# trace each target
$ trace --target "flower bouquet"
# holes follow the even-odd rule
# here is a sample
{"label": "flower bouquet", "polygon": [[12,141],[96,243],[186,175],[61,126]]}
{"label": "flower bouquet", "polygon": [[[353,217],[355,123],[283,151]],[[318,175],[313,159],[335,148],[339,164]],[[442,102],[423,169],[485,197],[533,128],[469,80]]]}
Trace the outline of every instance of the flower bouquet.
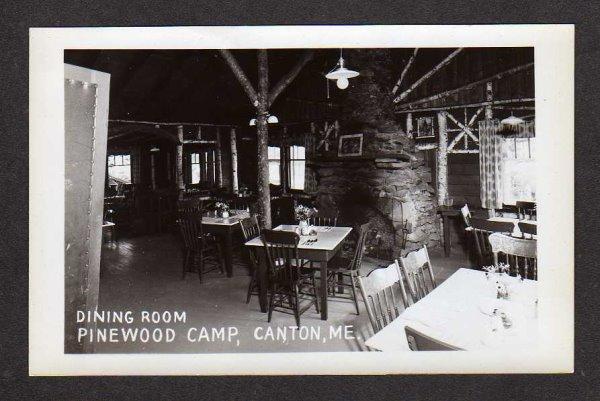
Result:
{"label": "flower bouquet", "polygon": [[309,235],[310,231],[309,223],[308,221],[311,217],[315,215],[317,211],[315,208],[310,208],[306,206],[302,205],[295,206],[295,217],[299,223],[299,227],[302,235]]}
{"label": "flower bouquet", "polygon": [[224,218],[228,218],[229,217],[229,213],[230,207],[227,203],[223,202],[216,202],[215,204],[215,208],[220,216]]}

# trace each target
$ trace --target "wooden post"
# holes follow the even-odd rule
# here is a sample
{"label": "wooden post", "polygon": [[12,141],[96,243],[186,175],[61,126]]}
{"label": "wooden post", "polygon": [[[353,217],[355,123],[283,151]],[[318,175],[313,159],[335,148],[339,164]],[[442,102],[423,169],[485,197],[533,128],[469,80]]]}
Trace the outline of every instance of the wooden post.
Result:
{"label": "wooden post", "polygon": [[287,86],[294,80],[301,70],[313,58],[313,50],[307,50],[297,64],[285,75],[278,81],[269,94],[269,83],[267,49],[258,49],[258,66],[259,88],[258,93],[254,88],[230,51],[226,49],[219,49],[220,53],[229,66],[247,95],[252,105],[257,109],[257,156],[258,160],[257,175],[258,206],[261,224],[265,228],[271,228],[271,217],[268,160],[268,132],[267,121],[268,109]]}
{"label": "wooden post", "polygon": [[[216,181],[219,188],[223,186],[222,165],[222,155],[221,144],[220,129],[221,128],[217,127],[216,132],[216,150],[215,155],[216,159],[215,164],[216,162]],[[237,150],[236,152],[236,173],[237,171]],[[232,160],[233,158],[233,151],[232,153]],[[237,181],[237,174],[236,179]]]}
{"label": "wooden post", "polygon": [[448,182],[447,159],[448,136],[447,135],[447,118],[445,110],[437,113],[438,118],[439,136],[438,140],[437,157],[437,190],[438,204],[443,205],[448,195]]}
{"label": "wooden post", "polygon": [[257,169],[257,179],[258,207],[262,226],[267,229],[271,228],[271,214],[268,159],[268,127],[267,123],[268,105],[268,86],[269,84],[267,51],[261,48],[258,52],[258,70],[259,74],[257,117],[257,154],[258,158]]}
{"label": "wooden post", "polygon": [[413,136],[413,124],[412,113],[408,113],[407,115],[406,124],[406,133],[411,139]]}
{"label": "wooden post", "polygon": [[[235,128],[231,128],[230,133],[231,158],[231,170],[232,172],[231,183],[232,193],[237,194],[239,189],[238,184],[238,160],[237,151],[236,132]],[[220,150],[217,153],[217,158],[220,158]]]}
{"label": "wooden post", "polygon": [[151,184],[152,190],[156,190],[156,152],[151,152],[150,156],[151,170]]}
{"label": "wooden post", "polygon": [[179,192],[179,197],[181,198],[185,190],[185,186],[183,174],[183,126],[179,125],[177,128],[177,132],[178,142],[176,152],[176,174],[177,188]]}
{"label": "wooden post", "polygon": [[289,162],[287,138],[287,128],[285,125],[282,132],[281,143],[281,170],[280,174],[283,195],[288,192],[289,178],[288,179],[289,166],[288,164]]}
{"label": "wooden post", "polygon": [[[486,84],[486,101],[491,102],[493,99],[493,85],[492,81],[488,81]],[[493,117],[493,112],[492,105],[487,105],[485,108],[485,118],[488,119],[492,119]]]}

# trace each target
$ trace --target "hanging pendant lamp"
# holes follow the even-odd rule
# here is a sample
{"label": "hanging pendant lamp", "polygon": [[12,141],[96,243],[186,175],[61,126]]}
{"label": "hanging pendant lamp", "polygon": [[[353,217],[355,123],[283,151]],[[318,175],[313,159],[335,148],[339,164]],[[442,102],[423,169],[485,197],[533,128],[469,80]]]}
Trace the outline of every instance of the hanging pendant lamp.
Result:
{"label": "hanging pendant lamp", "polygon": [[342,90],[347,88],[349,85],[349,79],[359,76],[360,74],[359,72],[349,69],[345,67],[345,61],[342,55],[342,49],[340,49],[340,57],[336,65],[333,70],[326,74],[326,78],[332,80],[336,80],[337,87]]}

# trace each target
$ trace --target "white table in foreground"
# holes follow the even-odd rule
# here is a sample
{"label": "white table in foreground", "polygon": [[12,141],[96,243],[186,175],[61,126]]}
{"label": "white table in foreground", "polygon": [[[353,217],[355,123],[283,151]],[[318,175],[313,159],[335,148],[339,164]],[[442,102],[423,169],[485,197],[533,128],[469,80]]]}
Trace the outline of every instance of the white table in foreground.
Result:
{"label": "white table in foreground", "polygon": [[[321,319],[326,321],[328,316],[327,303],[327,287],[326,283],[327,271],[327,263],[339,250],[344,240],[353,229],[350,227],[312,227],[316,232],[316,236],[301,236],[298,248],[299,258],[315,262],[319,262],[320,266],[321,280]],[[260,262],[259,269],[259,298],[262,312],[266,312],[267,302],[267,287],[266,274],[267,270],[262,240],[258,237],[245,243],[246,246],[253,247],[257,247],[262,250],[259,253]],[[294,232],[298,226],[294,225],[280,225],[274,230],[290,231]],[[307,244],[307,239],[317,239],[317,241]]]}
{"label": "white table in foreground", "polygon": [[[512,292],[510,300],[497,300],[493,279],[486,279],[484,272],[468,269],[460,269],[425,297],[405,310],[401,315],[367,341],[366,346],[381,351],[409,351],[404,326],[409,326],[427,335],[466,350],[521,349],[533,347],[537,342],[537,315],[535,303],[537,296],[537,281],[525,280],[521,282],[516,278],[508,278]],[[499,328],[493,333],[491,316],[483,312],[490,312],[495,306],[507,311],[514,324],[510,329]]]}

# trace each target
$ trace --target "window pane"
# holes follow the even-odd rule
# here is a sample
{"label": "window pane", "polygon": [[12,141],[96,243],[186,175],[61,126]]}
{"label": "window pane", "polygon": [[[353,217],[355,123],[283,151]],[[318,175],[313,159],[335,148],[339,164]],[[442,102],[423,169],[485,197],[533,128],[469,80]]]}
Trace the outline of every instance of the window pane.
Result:
{"label": "window pane", "polygon": [[290,189],[304,190],[305,182],[305,161],[290,161]]}
{"label": "window pane", "polygon": [[196,163],[193,163],[191,167],[191,182],[192,184],[196,184],[200,182],[200,165]]}
{"label": "window pane", "polygon": [[304,160],[305,158],[305,147],[303,146],[291,146],[290,157],[292,159],[299,159]]}
{"label": "window pane", "polygon": [[131,184],[131,170],[130,166],[112,166],[108,168],[109,181],[111,179],[118,181],[118,183],[122,183]]}
{"label": "window pane", "polygon": [[269,183],[275,185],[281,185],[280,172],[280,163],[277,159],[277,161],[269,161]]}
{"label": "window pane", "polygon": [[114,156],[110,155],[109,157],[108,155],[108,166],[110,167],[114,165]]}
{"label": "window pane", "polygon": [[121,155],[117,155],[114,157],[115,163],[114,161],[115,166],[122,166],[123,164],[123,156]]}
{"label": "window pane", "polygon": [[130,155],[123,155],[123,165],[130,165]]}
{"label": "window pane", "polygon": [[279,160],[280,158],[280,149],[279,147],[275,147],[269,146],[268,149],[268,159],[271,160]]}

